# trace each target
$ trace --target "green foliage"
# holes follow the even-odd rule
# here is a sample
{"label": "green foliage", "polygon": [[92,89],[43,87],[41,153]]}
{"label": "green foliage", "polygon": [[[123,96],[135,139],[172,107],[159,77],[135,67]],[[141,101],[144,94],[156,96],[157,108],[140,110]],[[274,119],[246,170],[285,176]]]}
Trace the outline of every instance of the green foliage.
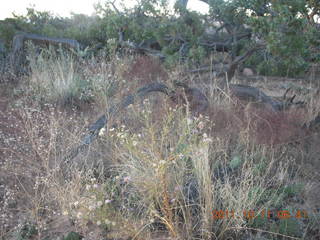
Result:
{"label": "green foliage", "polygon": [[14,18],[10,18],[0,21],[0,29],[1,37],[5,42],[7,48],[11,48],[11,43],[14,35],[21,32],[33,33],[50,37],[70,38],[78,40],[81,43],[85,45],[92,45],[98,42],[106,42],[106,37],[105,33],[101,31],[100,25],[101,20],[98,16],[90,17],[83,14],[74,14],[69,18],[62,18],[54,15],[47,11],[38,11],[33,8],[27,8],[27,15],[14,15]]}
{"label": "green foliage", "polygon": [[24,224],[21,229],[17,232],[17,235],[15,237],[16,240],[26,240],[30,239],[39,232],[37,230],[35,226],[35,225],[26,223],[28,224]]}
{"label": "green foliage", "polygon": [[271,231],[290,236],[295,237],[302,237],[303,233],[302,228],[302,223],[297,219],[293,217],[291,217],[289,218],[280,220],[279,223],[273,223],[273,225],[271,227]]}
{"label": "green foliage", "polygon": [[80,236],[81,235],[75,232],[71,232],[67,234],[68,235],[64,237],[63,240],[80,240],[83,238]]}
{"label": "green foliage", "polygon": [[231,169],[233,169],[231,170],[237,169],[242,165],[243,161],[241,157],[239,156],[234,156],[230,162],[229,164]]}
{"label": "green foliage", "polygon": [[[16,15],[12,18],[0,21],[1,38],[5,43],[5,47],[9,49],[13,35],[21,31],[55,37],[62,37],[75,39],[86,46],[90,46],[94,49],[102,48],[112,54],[119,50],[119,32],[123,32],[123,40],[133,42],[139,45],[148,47],[152,44],[166,56],[166,63],[172,66],[182,60],[190,65],[203,64],[205,58],[209,55],[210,49],[199,44],[203,39],[204,33],[207,28],[217,22],[224,24],[224,29],[216,37],[218,42],[232,41],[230,55],[234,56],[239,55],[258,41],[266,43],[266,49],[256,54],[249,59],[248,64],[257,69],[259,73],[267,75],[296,76],[304,73],[312,62],[319,62],[320,58],[319,39],[320,33],[312,17],[320,13],[320,5],[318,1],[312,0],[294,0],[284,1],[262,0],[208,0],[209,16],[202,15],[185,9],[183,5],[176,4],[174,9],[170,9],[167,0],[144,0],[130,8],[126,7],[125,1],[120,1],[120,7],[108,2],[96,5],[96,15],[91,17],[81,14],[74,14],[69,18],[62,18],[45,11],[38,11],[33,8],[27,8],[27,15],[21,16]],[[249,39],[229,39],[232,33],[239,34],[251,31],[252,37]]]}
{"label": "green foliage", "polygon": [[286,195],[288,197],[292,197],[297,195],[301,193],[304,187],[304,185],[300,183],[296,183],[298,184],[291,184],[285,187],[284,187],[283,191]]}
{"label": "green foliage", "polygon": [[[308,19],[308,14],[311,9],[319,9],[319,5],[314,3],[314,1],[298,0],[282,1],[248,0],[233,0],[229,1],[217,0],[210,0],[210,15],[216,20],[222,20],[224,23],[235,26],[236,31],[243,23],[250,27],[256,37],[266,42],[267,48],[263,57],[251,61],[257,66],[259,73],[270,75],[296,76],[304,72],[308,67],[311,60],[320,53],[315,54],[312,50],[315,45],[314,40],[317,34],[315,24],[311,24]],[[249,41],[246,45],[250,45]]]}
{"label": "green foliage", "polygon": [[11,47],[11,42],[14,36],[17,31],[18,26],[17,25],[17,20],[12,18],[8,18],[4,20],[0,20],[0,32],[1,40],[4,41],[5,48],[10,49]]}
{"label": "green foliage", "polygon": [[[262,213],[261,213],[254,218],[250,220],[249,225],[255,228],[263,229],[267,229],[271,232],[270,237],[274,237],[271,239],[279,239],[276,237],[278,237],[277,233],[284,235],[286,235],[292,237],[302,237],[303,233],[303,224],[301,221],[301,219],[295,216],[295,211],[289,210],[283,209],[285,210],[274,211],[270,211],[271,214],[275,216],[271,219],[268,212],[270,210],[264,210],[263,216]],[[288,216],[283,218],[279,218],[278,213],[281,217],[283,215],[279,212],[283,212],[288,211]]]}
{"label": "green foliage", "polygon": [[131,9],[126,9],[120,14],[114,8],[114,6],[107,4],[103,6],[101,4],[98,8],[98,12],[102,17],[102,25],[101,25],[109,39],[119,39],[119,29],[124,33],[124,40],[128,40],[140,44],[144,44],[150,42],[158,42],[162,51],[170,59],[166,61],[172,63],[180,59],[176,56],[180,49],[181,43],[182,41],[188,42],[191,51],[187,54],[190,59],[194,59],[203,58],[204,55],[198,45],[198,39],[204,31],[204,27],[202,22],[202,18],[198,13],[186,11],[180,17],[169,11],[167,1],[143,1]]}

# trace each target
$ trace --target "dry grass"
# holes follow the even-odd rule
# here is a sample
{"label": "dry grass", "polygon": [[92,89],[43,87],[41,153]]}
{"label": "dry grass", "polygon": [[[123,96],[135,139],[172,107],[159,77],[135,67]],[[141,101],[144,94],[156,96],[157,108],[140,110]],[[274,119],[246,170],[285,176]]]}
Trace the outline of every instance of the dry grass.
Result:
{"label": "dry grass", "polygon": [[[289,210],[294,213],[304,208],[310,210],[319,207],[310,200],[310,189],[319,189],[319,183],[316,177],[319,165],[310,170],[307,165],[317,156],[315,147],[306,148],[303,144],[312,145],[304,141],[309,135],[298,127],[319,104],[315,100],[306,114],[295,110],[278,114],[246,105],[242,106],[224,94],[217,95],[213,90],[208,92],[211,109],[206,116],[193,116],[182,107],[170,105],[161,95],[131,106],[101,132],[98,140],[69,165],[62,164],[61,160],[68,150],[80,142],[84,126],[96,119],[91,112],[103,111],[111,102],[116,101],[138,84],[130,78],[140,78],[142,83],[151,81],[158,68],[160,77],[165,76],[168,83],[176,79],[180,72],[164,73],[160,64],[141,58],[132,61],[129,57],[121,64],[117,58],[108,63],[101,59],[92,59],[76,67],[74,60],[68,57],[64,59],[59,57],[50,59],[38,58],[31,64],[33,72],[30,77],[27,94],[21,99],[23,105],[18,107],[20,129],[13,127],[22,136],[11,142],[3,142],[6,151],[2,151],[1,180],[5,186],[1,200],[1,218],[0,239],[56,239],[72,231],[80,233],[87,239],[299,239],[317,239],[319,219],[309,211],[309,219],[300,218],[278,219],[277,210]],[[80,88],[74,92],[73,84],[79,83],[75,75],[89,82],[90,93],[96,105],[85,112],[66,110],[55,104],[63,99],[77,98],[88,88]],[[151,65],[150,69],[139,69],[142,63]],[[42,99],[42,104],[30,101],[30,93],[33,99]],[[35,232],[25,226],[34,226]],[[316,135],[311,143],[318,141]],[[28,228],[28,234],[22,234]]]}

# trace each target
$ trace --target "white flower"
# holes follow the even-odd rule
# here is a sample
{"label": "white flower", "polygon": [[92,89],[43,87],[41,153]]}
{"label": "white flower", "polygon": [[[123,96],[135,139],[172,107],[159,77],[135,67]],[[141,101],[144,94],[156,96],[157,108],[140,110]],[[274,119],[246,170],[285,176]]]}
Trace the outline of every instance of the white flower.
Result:
{"label": "white flower", "polygon": [[178,156],[181,160],[184,156],[181,152]]}
{"label": "white flower", "polygon": [[109,199],[106,199],[105,202],[105,204],[107,204],[113,201]]}
{"label": "white flower", "polygon": [[212,139],[210,138],[205,138],[207,139],[203,139],[203,142],[207,143],[211,143],[212,141]]}
{"label": "white flower", "polygon": [[162,165],[166,164],[166,161],[164,160],[160,160],[159,164]]}
{"label": "white flower", "polygon": [[74,205],[76,208],[79,204],[79,202],[77,200],[75,203],[74,201]]}
{"label": "white flower", "polygon": [[62,211],[64,212],[62,213],[64,216],[68,215],[68,211],[64,210],[66,211]]}
{"label": "white flower", "polygon": [[135,146],[139,143],[136,141],[134,141],[132,142],[133,146]]}
{"label": "white flower", "polygon": [[101,225],[101,221],[97,221],[96,225],[97,224],[99,227]]}
{"label": "white flower", "polygon": [[111,132],[112,132],[116,129],[112,128],[108,130],[110,131]]}
{"label": "white flower", "polygon": [[204,128],[205,125],[204,122],[200,121],[198,124],[198,127],[200,130]]}
{"label": "white flower", "polygon": [[98,134],[99,136],[103,136],[106,130],[105,128],[101,128]]}
{"label": "white flower", "polygon": [[118,131],[117,136],[119,139],[122,135],[122,133],[120,132],[119,133]]}
{"label": "white flower", "polygon": [[213,141],[212,139],[208,137],[206,133],[204,133],[203,136],[203,142],[205,143],[209,143]]}
{"label": "white flower", "polygon": [[103,204],[103,202],[102,201],[98,201],[97,203],[97,207],[101,207]]}
{"label": "white flower", "polygon": [[131,179],[130,176],[127,176],[123,178],[123,181],[126,183],[130,182]]}
{"label": "white flower", "polygon": [[107,224],[107,225],[111,223],[111,221],[107,219],[105,219],[105,224]]}
{"label": "white flower", "polygon": [[77,213],[77,217],[79,220],[82,216],[82,213],[80,212]]}

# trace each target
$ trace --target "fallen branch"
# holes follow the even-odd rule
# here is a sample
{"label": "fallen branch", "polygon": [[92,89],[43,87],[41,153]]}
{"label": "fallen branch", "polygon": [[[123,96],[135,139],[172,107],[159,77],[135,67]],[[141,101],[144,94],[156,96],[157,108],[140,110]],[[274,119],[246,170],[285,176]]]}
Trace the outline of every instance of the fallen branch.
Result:
{"label": "fallen branch", "polygon": [[[266,46],[263,44],[259,44],[245,52],[242,56],[238,56],[229,64],[216,64],[212,66],[203,66],[199,68],[190,70],[187,71],[191,73],[205,72],[209,71],[216,72],[216,76],[219,77],[223,77],[227,75],[227,80],[230,81],[234,76],[237,67],[254,53],[259,50],[264,48]],[[223,83],[225,82],[224,80]]]}
{"label": "fallen branch", "polygon": [[[119,113],[130,105],[135,103],[136,99],[142,99],[152,92],[159,92],[163,93],[171,99],[175,103],[189,104],[189,109],[194,113],[205,113],[209,107],[209,102],[205,95],[198,89],[189,87],[187,84],[180,82],[174,82],[175,87],[182,87],[184,90],[185,96],[179,95],[176,91],[169,89],[164,83],[150,83],[140,88],[133,94],[124,97],[119,103],[114,105],[106,111],[106,114],[102,115],[99,119],[88,127],[88,132],[81,141],[80,145],[72,150],[63,160],[63,162],[68,163],[73,159],[81,152],[88,148],[88,147],[98,136],[101,129],[105,127],[109,119],[119,116]],[[229,89],[230,93],[239,99],[248,102],[256,102],[265,104],[270,106],[274,111],[279,112],[285,110],[289,105],[296,104],[292,102],[284,102],[276,101],[259,89],[254,87],[237,84],[230,84]],[[318,115],[314,120],[310,122],[309,126],[314,126],[320,123],[320,118]]]}
{"label": "fallen branch", "polygon": [[82,140],[79,146],[74,149],[64,158],[63,162],[69,162],[76,157],[79,153],[83,151],[95,140],[98,135],[100,131],[107,123],[108,119],[116,116],[124,109],[130,105],[134,103],[136,98],[145,98],[149,93],[154,92],[160,92],[170,97],[174,96],[174,92],[165,85],[161,83],[152,83],[146,85],[138,90],[135,94],[131,94],[123,98],[120,103],[113,105],[110,109],[106,111],[108,113],[103,115],[94,123],[88,127],[88,132]]}
{"label": "fallen branch", "polygon": [[160,52],[162,51],[155,50],[144,46],[140,44],[137,44],[131,41],[125,41],[124,38],[124,34],[122,30],[120,29],[118,34],[119,36],[119,42],[122,47],[127,47],[136,51],[139,52],[156,57],[160,57],[158,58],[163,59],[166,57]]}
{"label": "fallen branch", "polygon": [[271,106],[271,108],[275,111],[281,111],[285,109],[286,105],[286,103],[277,101],[273,99],[269,96],[264,93],[264,92],[257,88],[245,85],[237,84],[230,84],[229,87],[230,93],[239,99],[239,100],[243,100],[247,102],[257,102],[265,104]]}
{"label": "fallen branch", "polygon": [[75,49],[79,49],[80,48],[80,44],[75,40],[71,39],[59,38],[55,38],[37,35],[38,34],[30,34],[25,33],[21,34],[18,34],[14,36],[12,44],[12,50],[10,62],[11,65],[15,74],[17,74],[23,72],[21,66],[23,65],[25,57],[24,48],[24,44],[26,40],[30,40],[35,43],[37,44],[56,45],[60,45],[65,46],[69,48]]}

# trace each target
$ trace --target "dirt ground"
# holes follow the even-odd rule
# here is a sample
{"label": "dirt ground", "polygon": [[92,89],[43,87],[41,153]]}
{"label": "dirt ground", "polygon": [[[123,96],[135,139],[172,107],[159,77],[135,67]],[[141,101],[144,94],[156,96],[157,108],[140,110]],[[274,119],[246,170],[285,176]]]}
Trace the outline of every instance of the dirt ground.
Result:
{"label": "dirt ground", "polygon": [[[16,160],[17,156],[22,156],[24,152],[30,150],[28,146],[25,146],[27,134],[25,130],[24,121],[21,115],[21,100],[18,93],[14,93],[14,86],[1,84],[0,89],[0,179],[0,236],[6,232],[14,226],[16,226],[24,220],[19,209],[19,204],[23,204],[23,199],[10,198],[9,194],[13,196],[18,192],[23,190],[19,184],[18,178],[10,177],[4,171],[2,167],[5,162]],[[316,91],[309,82],[311,81],[303,82],[298,80],[282,79],[279,82],[279,78],[262,78],[265,80],[257,82],[252,78],[251,85],[261,88],[266,94],[274,97],[281,98],[289,87],[292,88],[291,95],[297,94],[296,101],[310,101],[311,93]],[[306,209],[314,214],[320,214],[320,155],[318,155],[318,161],[312,162],[305,165],[305,176],[310,176],[308,184],[309,187],[306,191],[303,203],[297,203],[297,207]],[[97,118],[91,114],[96,111],[88,107],[84,110],[93,120]],[[315,239],[320,239],[320,233],[314,232]],[[70,223],[67,221],[63,224],[71,227]],[[24,108],[28,103],[23,104]]]}

